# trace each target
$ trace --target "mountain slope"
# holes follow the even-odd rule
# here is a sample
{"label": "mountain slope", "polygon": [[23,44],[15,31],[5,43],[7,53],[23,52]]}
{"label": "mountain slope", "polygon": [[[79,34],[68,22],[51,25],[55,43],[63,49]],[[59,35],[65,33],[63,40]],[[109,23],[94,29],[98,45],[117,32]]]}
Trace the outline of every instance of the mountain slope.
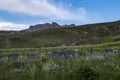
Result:
{"label": "mountain slope", "polygon": [[37,31],[29,32],[27,32],[23,34],[19,33],[15,34],[1,34],[0,37],[0,47],[3,48],[23,48],[40,47],[50,47],[54,46],[71,45],[77,45],[92,44],[96,44],[106,42],[112,42],[119,41],[120,39],[120,21],[116,21],[114,22],[100,23],[94,24],[90,24],[71,27],[67,27],[51,28],[45,29]]}

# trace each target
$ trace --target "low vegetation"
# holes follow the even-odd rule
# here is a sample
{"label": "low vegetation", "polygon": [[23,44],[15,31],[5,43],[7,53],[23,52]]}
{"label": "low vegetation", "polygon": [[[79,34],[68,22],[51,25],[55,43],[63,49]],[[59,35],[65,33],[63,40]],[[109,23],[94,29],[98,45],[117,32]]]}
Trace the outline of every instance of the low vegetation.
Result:
{"label": "low vegetation", "polygon": [[0,80],[120,80],[120,48],[119,46],[120,42],[110,42],[108,43],[100,44],[96,45],[92,45],[76,46],[67,46],[57,47],[37,48],[24,48],[14,49],[16,48],[10,49],[1,49],[0,54]]}

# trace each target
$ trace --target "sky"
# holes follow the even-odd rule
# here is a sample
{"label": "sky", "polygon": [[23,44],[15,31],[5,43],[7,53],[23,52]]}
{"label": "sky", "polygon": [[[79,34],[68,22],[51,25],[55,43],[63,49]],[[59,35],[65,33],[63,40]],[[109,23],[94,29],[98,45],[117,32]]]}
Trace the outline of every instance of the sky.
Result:
{"label": "sky", "polygon": [[120,20],[120,0],[0,0],[0,30],[20,30],[24,29],[29,28],[30,25],[41,24],[46,23],[57,22],[57,23],[62,25],[67,24],[74,24],[78,25],[95,23],[104,22],[106,22]]}

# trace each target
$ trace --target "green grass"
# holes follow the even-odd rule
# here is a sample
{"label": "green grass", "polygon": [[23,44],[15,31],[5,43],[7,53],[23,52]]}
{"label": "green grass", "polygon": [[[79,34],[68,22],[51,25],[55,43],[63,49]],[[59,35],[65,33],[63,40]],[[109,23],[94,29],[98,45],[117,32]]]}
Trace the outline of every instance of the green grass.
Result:
{"label": "green grass", "polygon": [[[94,45],[73,46],[52,47],[36,48],[21,48],[5,49],[1,49],[0,54],[0,56],[3,56],[2,61],[0,58],[0,80],[6,80],[4,79],[11,80],[119,80],[120,78],[120,46],[120,42],[108,42],[110,43],[106,43]],[[65,52],[65,53],[74,51],[75,53],[76,54],[72,56],[72,55],[67,58],[62,55],[57,57],[50,56],[52,55],[54,51],[61,52]],[[27,55],[29,54],[35,54],[40,58],[35,58],[35,61],[33,58],[29,58]],[[15,53],[19,55],[17,58],[12,57],[11,59],[10,56],[12,54]],[[23,71],[15,71],[15,69],[19,69]],[[90,50],[94,50],[93,51],[91,54]],[[110,50],[110,51],[106,51],[106,50]],[[22,63],[21,61],[22,59]]]}

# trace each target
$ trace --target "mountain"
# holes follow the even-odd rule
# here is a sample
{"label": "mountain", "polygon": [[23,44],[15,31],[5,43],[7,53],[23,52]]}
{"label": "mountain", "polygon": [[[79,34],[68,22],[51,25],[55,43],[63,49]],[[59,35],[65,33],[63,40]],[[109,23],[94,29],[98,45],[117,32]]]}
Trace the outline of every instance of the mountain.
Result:
{"label": "mountain", "polygon": [[60,25],[55,22],[52,22],[52,24],[48,23],[42,24],[38,24],[33,26],[29,26],[31,27],[25,30],[22,31],[28,32],[32,32],[42,30],[53,28],[57,28],[62,27]]}
{"label": "mountain", "polygon": [[20,31],[23,32],[35,32],[36,31],[48,29],[55,28],[67,27],[71,27],[76,26],[74,24],[68,25],[62,25],[64,26],[57,24],[59,23],[53,22],[50,24],[51,23],[39,24],[32,26],[31,26],[27,29]]}
{"label": "mountain", "polygon": [[36,48],[43,47],[48,47],[61,46],[65,45],[69,46],[69,45],[73,46],[78,45],[92,44],[96,44],[108,42],[115,42],[120,41],[120,21],[116,21],[112,22],[108,22],[102,23],[90,24],[75,26],[74,24],[68,25],[64,25],[62,26],[54,22],[51,24],[48,23],[35,25],[34,26],[30,26],[30,28],[17,32],[5,32],[5,34],[1,34],[0,32],[0,47],[3,48],[31,48],[38,47]]}
{"label": "mountain", "polygon": [[1,29],[0,34],[21,34],[19,33],[23,34],[21,33],[33,32],[47,29],[55,28],[68,27],[73,27],[77,25],[73,24],[67,25],[62,25],[64,26],[57,24],[59,23],[53,22],[51,24],[49,23],[42,24],[32,25],[27,29],[19,31],[8,31],[2,30]]}

